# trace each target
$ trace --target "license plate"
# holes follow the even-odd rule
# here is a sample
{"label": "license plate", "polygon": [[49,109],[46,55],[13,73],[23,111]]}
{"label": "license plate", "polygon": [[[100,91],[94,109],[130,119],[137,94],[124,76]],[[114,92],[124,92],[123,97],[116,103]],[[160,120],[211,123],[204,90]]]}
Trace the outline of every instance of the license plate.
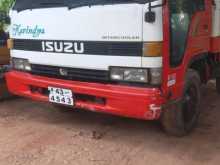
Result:
{"label": "license plate", "polygon": [[49,93],[49,102],[60,104],[66,105],[73,106],[74,104],[73,94],[71,90],[67,89],[52,87],[48,87]]}

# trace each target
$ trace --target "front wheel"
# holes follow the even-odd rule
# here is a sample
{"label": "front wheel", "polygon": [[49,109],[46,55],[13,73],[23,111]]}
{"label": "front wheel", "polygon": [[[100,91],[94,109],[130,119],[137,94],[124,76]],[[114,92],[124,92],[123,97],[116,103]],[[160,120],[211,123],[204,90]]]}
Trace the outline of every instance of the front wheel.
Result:
{"label": "front wheel", "polygon": [[196,124],[200,113],[200,107],[199,109],[201,95],[200,86],[201,83],[200,78],[197,72],[193,70],[190,69],[187,73],[185,81],[184,90],[183,95],[181,100],[174,103],[170,107],[165,109],[163,112],[161,119],[161,123],[164,129],[168,134],[180,137],[188,134],[192,131]]}

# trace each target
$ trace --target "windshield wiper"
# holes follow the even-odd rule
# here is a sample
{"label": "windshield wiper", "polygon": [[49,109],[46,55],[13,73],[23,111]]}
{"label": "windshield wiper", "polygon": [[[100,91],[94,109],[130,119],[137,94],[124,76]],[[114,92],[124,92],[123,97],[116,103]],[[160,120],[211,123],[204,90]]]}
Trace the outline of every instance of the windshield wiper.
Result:
{"label": "windshield wiper", "polygon": [[48,7],[54,7],[69,6],[67,5],[63,2],[51,2],[47,1],[49,2],[36,2],[24,7],[20,8],[16,8],[17,11],[19,12],[25,10],[30,9],[30,10],[39,8],[43,7],[47,8]]}
{"label": "windshield wiper", "polygon": [[64,5],[66,3],[62,3],[56,2],[57,3],[53,2],[54,3],[50,2],[41,2],[40,5],[45,6],[50,6],[54,5],[52,6],[57,5]]}
{"label": "windshield wiper", "polygon": [[68,4],[64,3],[67,1],[63,2],[65,1],[60,1],[62,2],[55,0],[56,1],[51,0],[53,1],[49,0],[45,0],[47,1],[39,2],[38,2],[40,6],[47,6],[45,7],[50,6],[48,7],[53,6],[65,6]]}

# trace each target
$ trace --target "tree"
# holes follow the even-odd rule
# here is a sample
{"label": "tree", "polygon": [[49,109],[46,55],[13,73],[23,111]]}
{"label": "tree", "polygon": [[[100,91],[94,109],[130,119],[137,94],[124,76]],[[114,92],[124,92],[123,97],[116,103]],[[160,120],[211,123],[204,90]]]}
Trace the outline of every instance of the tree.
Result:
{"label": "tree", "polygon": [[[15,0],[0,0],[0,13],[7,15],[8,15],[10,8],[14,1]],[[3,21],[5,20],[0,20],[0,31],[4,29],[6,26],[5,22]]]}

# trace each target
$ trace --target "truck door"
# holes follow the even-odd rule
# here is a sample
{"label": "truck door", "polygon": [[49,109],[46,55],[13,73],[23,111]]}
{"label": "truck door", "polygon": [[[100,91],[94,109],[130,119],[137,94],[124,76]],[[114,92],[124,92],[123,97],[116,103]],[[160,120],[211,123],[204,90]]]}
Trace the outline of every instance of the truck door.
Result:
{"label": "truck door", "polygon": [[209,40],[211,31],[210,22],[211,21],[210,14],[211,9],[208,8],[210,2],[203,0],[184,0],[180,1],[172,0],[168,0],[168,5],[169,21],[167,22],[169,25],[169,37],[168,35],[169,46],[167,54],[169,54],[168,61],[164,63],[164,66],[167,66],[167,73],[168,75],[166,84],[164,84],[169,89],[167,90],[171,90],[174,98],[182,95],[182,91],[184,83],[184,76],[191,59],[198,55],[208,52],[210,44]]}

